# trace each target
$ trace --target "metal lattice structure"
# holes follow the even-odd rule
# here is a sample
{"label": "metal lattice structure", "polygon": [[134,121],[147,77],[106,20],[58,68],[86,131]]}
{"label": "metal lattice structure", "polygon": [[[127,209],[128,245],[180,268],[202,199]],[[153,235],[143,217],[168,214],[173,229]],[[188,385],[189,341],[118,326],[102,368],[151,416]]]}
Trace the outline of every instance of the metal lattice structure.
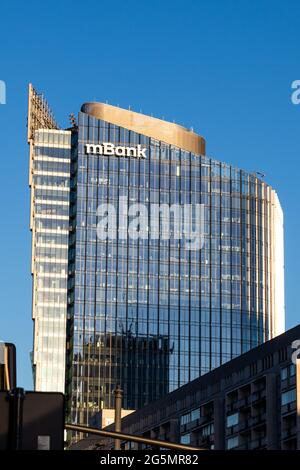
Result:
{"label": "metal lattice structure", "polygon": [[38,93],[30,83],[29,86],[29,91],[28,114],[28,131],[27,135],[29,144],[34,138],[34,131],[38,129],[58,129],[60,128],[57,123],[51,110],[43,94]]}
{"label": "metal lattice structure", "polygon": [[[33,150],[35,131],[39,129],[58,129],[60,128],[57,123],[51,110],[46,99],[45,99],[43,94],[37,92],[33,85],[29,83],[28,102],[28,109],[27,132],[27,137],[28,143],[30,147],[30,160],[29,171],[29,186],[31,186],[32,180],[32,172]],[[31,218],[32,221],[32,215]]]}

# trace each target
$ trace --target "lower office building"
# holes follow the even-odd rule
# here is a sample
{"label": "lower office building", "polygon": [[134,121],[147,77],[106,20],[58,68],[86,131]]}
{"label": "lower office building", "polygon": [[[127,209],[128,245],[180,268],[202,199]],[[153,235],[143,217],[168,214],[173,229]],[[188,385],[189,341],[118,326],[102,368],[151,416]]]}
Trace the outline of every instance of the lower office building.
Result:
{"label": "lower office building", "polygon": [[[137,411],[122,419],[122,432],[137,435],[197,446],[208,449],[237,449],[241,450],[270,449],[278,449],[287,450],[300,449],[300,360],[296,361],[300,351],[300,325],[248,352],[171,393],[159,400]],[[131,443],[132,448],[137,448],[137,444]],[[87,443],[91,447],[91,443],[88,439]],[[81,448],[85,447],[82,441]],[[128,448],[129,444],[123,444]]]}

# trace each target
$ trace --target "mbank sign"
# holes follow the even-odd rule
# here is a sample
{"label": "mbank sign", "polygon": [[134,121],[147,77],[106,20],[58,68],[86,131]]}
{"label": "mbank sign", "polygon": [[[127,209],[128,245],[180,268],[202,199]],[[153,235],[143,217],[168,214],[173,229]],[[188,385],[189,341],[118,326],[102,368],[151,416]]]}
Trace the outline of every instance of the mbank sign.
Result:
{"label": "mbank sign", "polygon": [[135,147],[116,146],[112,143],[105,142],[101,144],[86,144],[85,146],[86,154],[109,155],[128,157],[141,158],[146,158],[146,148],[144,148],[139,144]]}

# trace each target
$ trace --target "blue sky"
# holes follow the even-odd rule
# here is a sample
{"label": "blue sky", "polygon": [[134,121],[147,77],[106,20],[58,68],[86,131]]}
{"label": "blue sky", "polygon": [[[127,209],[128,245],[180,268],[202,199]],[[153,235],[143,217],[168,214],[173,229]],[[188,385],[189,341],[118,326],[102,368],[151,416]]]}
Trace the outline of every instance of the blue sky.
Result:
{"label": "blue sky", "polygon": [[68,126],[68,113],[76,113],[83,102],[91,100],[102,101],[161,117],[191,127],[206,138],[208,155],[250,171],[263,171],[266,175],[266,181],[277,189],[285,214],[286,320],[287,329],[299,323],[298,300],[300,269],[299,237],[300,165],[300,105],[296,106],[291,103],[291,82],[300,78],[299,28],[300,6],[299,1],[257,0],[205,0],[99,1],[71,2],[3,1],[0,8],[1,26],[0,80],[7,82],[7,105],[0,105],[1,215],[0,247],[1,251],[0,276],[1,295],[0,338],[17,344],[19,385],[29,389],[32,385],[29,355],[32,343],[30,255],[31,239],[29,228],[28,150],[26,140],[27,86],[30,81],[45,94],[61,126]]}

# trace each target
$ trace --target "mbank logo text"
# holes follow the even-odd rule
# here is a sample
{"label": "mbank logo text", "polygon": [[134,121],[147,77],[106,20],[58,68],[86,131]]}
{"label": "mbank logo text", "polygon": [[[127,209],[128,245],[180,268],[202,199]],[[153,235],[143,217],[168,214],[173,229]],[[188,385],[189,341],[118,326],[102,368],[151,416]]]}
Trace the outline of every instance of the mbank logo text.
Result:
{"label": "mbank logo text", "polygon": [[116,146],[112,143],[105,142],[101,144],[86,144],[85,149],[87,154],[110,155],[120,156],[127,157],[142,158],[146,158],[146,148],[143,148],[140,144],[135,147]]}

